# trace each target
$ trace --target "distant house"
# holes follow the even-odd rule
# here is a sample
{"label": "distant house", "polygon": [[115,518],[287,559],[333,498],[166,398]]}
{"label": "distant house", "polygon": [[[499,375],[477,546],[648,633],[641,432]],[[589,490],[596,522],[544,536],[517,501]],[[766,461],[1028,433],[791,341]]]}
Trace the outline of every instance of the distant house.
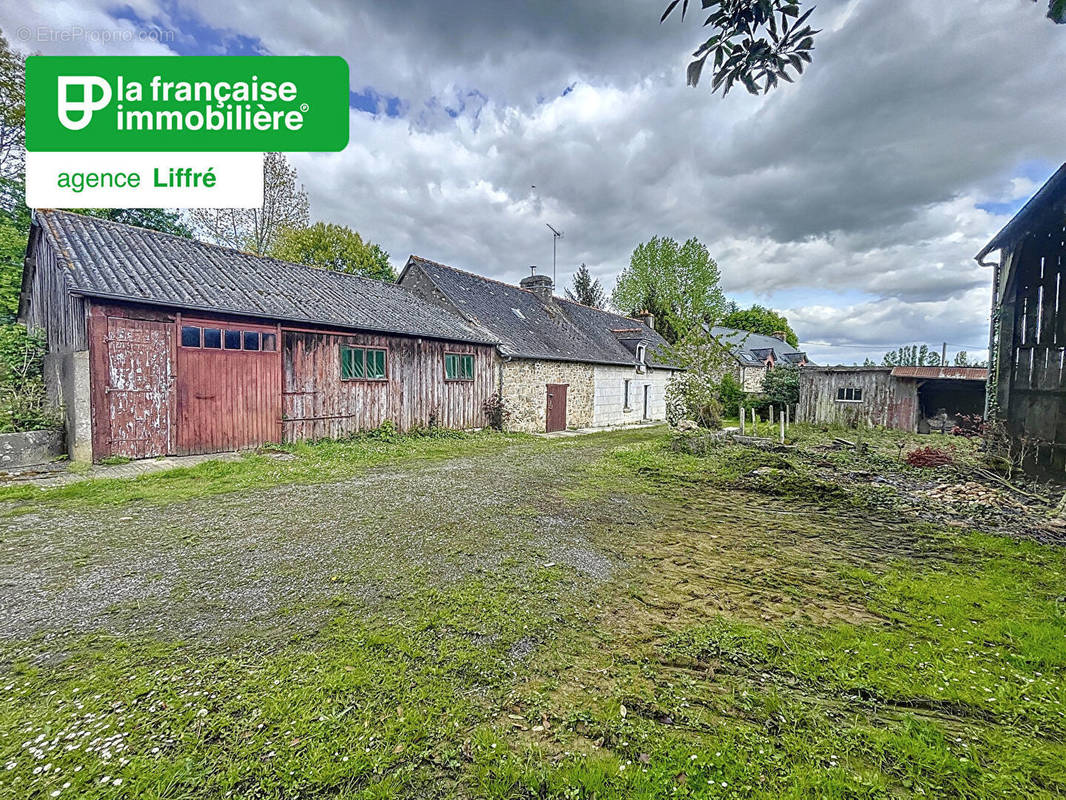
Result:
{"label": "distant house", "polygon": [[544,275],[526,276],[517,287],[412,255],[398,280],[400,286],[452,313],[458,314],[468,326],[499,343],[499,384],[503,400],[511,412],[509,427],[516,431],[537,432],[574,428],[612,426],[666,419],[665,389],[676,368],[663,353],[668,343],[654,330],[654,319],[636,320],[576,303],[553,295],[551,278]]}
{"label": "distant house", "polygon": [[809,363],[805,352],[793,347],[786,342],[784,332],[769,336],[721,326],[714,326],[709,329],[710,334],[725,346],[730,353],[732,371],[743,387],[745,392],[756,393],[762,391],[762,381],[767,371],[780,365],[795,366],[803,366]]}
{"label": "distant house", "polygon": [[796,421],[820,424],[839,424],[849,426],[877,426],[906,431],[925,433],[952,430],[960,415],[979,415],[983,412],[986,369],[953,367],[824,367],[807,365],[800,370],[800,397]]}
{"label": "distant house", "polygon": [[267,442],[339,437],[391,421],[401,429],[434,424],[455,428],[476,428],[486,425],[484,405],[497,389],[496,338],[396,285],[279,261],[175,236],[66,212],[41,210],[36,213],[29,238],[20,299],[20,322],[47,335],[46,381],[53,398],[64,406],[69,451],[76,460],[215,452],[252,447]]}
{"label": "distant house", "polygon": [[[1010,221],[976,256],[978,263],[994,267],[989,353],[988,415],[1003,421],[1012,437],[1024,437],[1034,445],[1032,462],[1026,466],[1061,479],[1066,471],[1066,311],[1062,278],[1066,262],[1066,167],[1065,163]],[[998,261],[985,261],[992,252],[999,252]]]}

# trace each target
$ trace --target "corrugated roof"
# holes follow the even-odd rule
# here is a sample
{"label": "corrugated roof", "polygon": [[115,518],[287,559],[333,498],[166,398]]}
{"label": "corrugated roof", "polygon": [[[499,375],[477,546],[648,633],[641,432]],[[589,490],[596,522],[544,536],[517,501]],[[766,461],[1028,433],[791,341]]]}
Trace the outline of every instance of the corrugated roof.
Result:
{"label": "corrugated roof", "polygon": [[38,210],[34,218],[55,250],[70,293],[196,310],[231,313],[287,321],[453,340],[495,343],[494,339],[468,325],[457,316],[424,301],[396,284],[281,261],[177,236],[64,211]]}
{"label": "corrugated roof", "polygon": [[986,368],[966,367],[908,366],[898,366],[892,368],[891,373],[893,377],[929,379],[942,379],[986,381],[988,372]]}
{"label": "corrugated roof", "polygon": [[710,328],[710,333],[729,349],[734,357],[743,364],[755,366],[764,364],[768,356],[772,353],[775,362],[783,361],[797,365],[806,358],[805,352],[793,347],[785,341],[774,337],[722,326],[714,326]]}
{"label": "corrugated roof", "polygon": [[671,367],[657,352],[668,345],[661,335],[636,320],[555,297],[551,302],[544,301],[534,292],[412,255],[407,268],[418,266],[444,296],[467,316],[469,321],[498,339],[504,355],[522,358],[563,360],[634,366],[637,338],[647,342],[647,361],[653,366]]}
{"label": "corrugated roof", "polygon": [[980,261],[991,252],[1009,247],[1035,227],[1046,221],[1046,215],[1066,209],[1066,164],[1065,162],[1004,227],[978,254],[975,258]]}

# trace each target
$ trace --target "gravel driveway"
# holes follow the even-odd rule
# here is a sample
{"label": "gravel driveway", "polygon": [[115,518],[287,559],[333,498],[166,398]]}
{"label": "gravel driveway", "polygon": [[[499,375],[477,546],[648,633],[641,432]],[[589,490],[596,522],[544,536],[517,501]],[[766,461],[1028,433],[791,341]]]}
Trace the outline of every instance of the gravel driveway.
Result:
{"label": "gravel driveway", "polygon": [[266,648],[319,628],[332,612],[330,599],[342,595],[346,605],[366,612],[418,585],[444,585],[478,574],[490,575],[552,563],[570,566],[582,580],[602,581],[609,577],[616,557],[597,531],[614,519],[640,514],[618,497],[593,507],[565,502],[562,493],[622,435],[646,437],[648,432],[587,437],[562,443],[518,441],[499,452],[373,468],[355,479],[312,485],[293,485],[156,506],[132,504],[116,508],[53,509],[0,518],[0,655],[40,659],[62,652],[67,637],[96,632],[124,635],[143,633],[161,637],[219,643],[249,632]]}

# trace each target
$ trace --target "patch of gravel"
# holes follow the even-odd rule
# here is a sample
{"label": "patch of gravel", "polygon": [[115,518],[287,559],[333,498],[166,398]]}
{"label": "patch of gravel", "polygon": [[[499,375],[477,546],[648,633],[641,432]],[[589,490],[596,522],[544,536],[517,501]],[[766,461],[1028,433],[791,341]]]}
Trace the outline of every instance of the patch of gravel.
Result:
{"label": "patch of gravel", "polygon": [[68,637],[97,632],[222,643],[246,635],[267,649],[320,629],[334,612],[330,601],[340,596],[346,608],[365,613],[424,584],[445,587],[466,578],[532,569],[548,561],[569,567],[586,580],[603,581],[611,577],[614,561],[594,533],[621,512],[613,500],[599,517],[571,509],[560,496],[584,464],[601,454],[606,444],[546,449],[518,444],[503,452],[439,461],[411,461],[402,468],[375,468],[356,478],[333,483],[282,486],[258,492],[224,495],[154,507],[59,509],[0,518],[0,643],[9,655],[45,656]]}

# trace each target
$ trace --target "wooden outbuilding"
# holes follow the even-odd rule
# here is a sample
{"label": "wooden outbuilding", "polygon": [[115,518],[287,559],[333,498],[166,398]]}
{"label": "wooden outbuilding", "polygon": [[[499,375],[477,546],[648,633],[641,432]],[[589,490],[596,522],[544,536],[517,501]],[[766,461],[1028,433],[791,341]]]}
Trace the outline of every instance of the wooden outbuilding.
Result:
{"label": "wooden outbuilding", "polygon": [[485,403],[495,391],[496,342],[462,320],[396,285],[280,261],[167,234],[67,212],[43,210],[35,213],[27,250],[18,318],[31,330],[43,330],[47,337],[46,381],[53,399],[64,407],[70,456],[78,460],[219,452],[276,442],[338,437],[379,426],[388,419],[401,430],[433,425],[462,429],[486,425]]}
{"label": "wooden outbuilding", "polygon": [[910,366],[893,367],[802,366],[800,370],[800,398],[796,419],[801,422],[850,426],[875,426],[920,433],[950,432],[960,416],[979,416],[983,411],[987,370],[982,368]]}
{"label": "wooden outbuilding", "polygon": [[[978,264],[994,267],[992,308],[989,346],[988,417],[1004,422],[1008,434],[1016,440],[1025,440],[1025,451],[1032,453],[1026,467],[1061,480],[1066,476],[1066,298],[1062,279],[1066,266],[1066,167],[1065,163],[1013,218],[976,256]],[[998,260],[986,261],[992,252],[999,252]]]}

